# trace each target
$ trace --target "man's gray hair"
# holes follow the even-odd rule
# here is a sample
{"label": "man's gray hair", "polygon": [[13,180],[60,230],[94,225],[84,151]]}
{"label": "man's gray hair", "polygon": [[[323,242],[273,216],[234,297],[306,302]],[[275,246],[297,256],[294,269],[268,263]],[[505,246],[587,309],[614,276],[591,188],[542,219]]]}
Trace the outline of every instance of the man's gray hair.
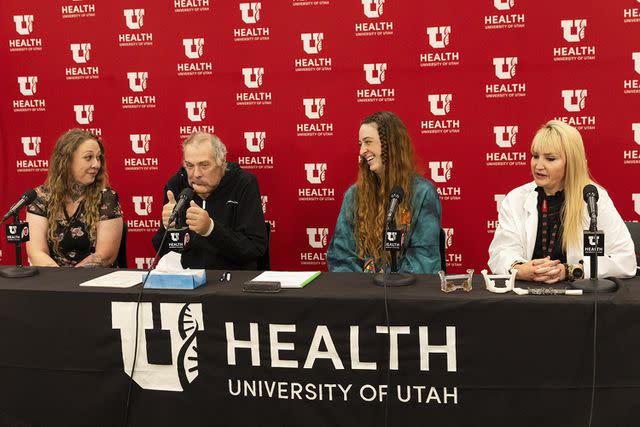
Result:
{"label": "man's gray hair", "polygon": [[205,132],[193,132],[184,140],[182,145],[183,153],[186,146],[192,144],[196,143],[207,142],[211,145],[214,156],[214,159],[217,166],[222,166],[226,159],[227,149],[223,142],[215,135]]}

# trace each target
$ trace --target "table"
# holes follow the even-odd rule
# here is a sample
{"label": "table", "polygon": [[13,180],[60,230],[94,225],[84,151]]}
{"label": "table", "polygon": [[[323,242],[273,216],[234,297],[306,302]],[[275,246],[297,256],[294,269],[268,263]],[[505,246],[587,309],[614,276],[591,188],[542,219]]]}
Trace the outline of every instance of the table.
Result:
{"label": "table", "polygon": [[[419,276],[415,286],[387,289],[391,331],[386,327],[384,289],[373,285],[369,274],[325,273],[303,289],[288,289],[276,294],[243,294],[242,283],[254,277],[257,272],[234,272],[230,283],[219,284],[220,271],[208,271],[209,284],[193,291],[145,290],[140,308],[146,333],[141,336],[129,418],[131,426],[383,426],[386,400],[389,426],[502,426],[587,426],[591,396],[594,296],[523,296],[487,293],[480,275],[475,275],[473,292],[442,294],[436,276]],[[124,368],[132,365],[135,309],[139,286],[129,289],[80,288],[77,284],[110,271],[106,269],[42,268],[38,276],[18,280],[0,279],[0,425],[58,425],[101,426],[122,425],[129,380]],[[635,405],[640,396],[640,277],[621,282],[617,293],[598,296],[597,385],[593,426],[638,425],[640,414]]]}

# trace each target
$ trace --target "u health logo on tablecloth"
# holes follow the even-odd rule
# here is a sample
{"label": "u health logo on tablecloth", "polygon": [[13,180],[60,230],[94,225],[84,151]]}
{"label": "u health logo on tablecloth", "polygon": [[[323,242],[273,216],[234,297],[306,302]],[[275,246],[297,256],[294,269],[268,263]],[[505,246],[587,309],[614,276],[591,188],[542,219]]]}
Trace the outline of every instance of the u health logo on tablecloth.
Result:
{"label": "u health logo on tablecloth", "polygon": [[[198,365],[197,336],[199,332],[205,330],[201,303],[160,303],[160,325],[154,325],[152,305],[158,303],[144,302],[139,304],[139,315],[141,326],[141,331],[136,338],[136,324],[137,302],[111,302],[112,328],[120,331],[122,358],[125,373],[131,377],[134,358],[136,363],[132,378],[142,389],[182,392],[198,377]],[[170,340],[170,352],[163,354],[149,352],[158,346],[150,346],[147,338],[154,335],[145,333],[152,330],[168,331]],[[137,356],[133,353],[137,347]],[[144,259],[135,258],[137,262]]]}

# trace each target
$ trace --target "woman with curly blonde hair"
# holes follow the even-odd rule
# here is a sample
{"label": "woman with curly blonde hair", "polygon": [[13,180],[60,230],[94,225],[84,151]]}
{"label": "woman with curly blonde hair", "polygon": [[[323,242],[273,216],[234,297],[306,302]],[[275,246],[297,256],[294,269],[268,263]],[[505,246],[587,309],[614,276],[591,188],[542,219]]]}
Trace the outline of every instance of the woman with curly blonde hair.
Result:
{"label": "woman with curly blonde hair", "polygon": [[27,220],[30,225],[30,240],[27,244],[27,251],[31,265],[42,266],[113,266],[118,253],[122,230],[122,215],[116,192],[108,187],[108,180],[103,144],[97,137],[81,129],[71,129],[60,136],[56,143],[51,157],[47,179],[44,184],[36,188],[37,198],[27,209]]}
{"label": "woman with curly blonde hair", "polygon": [[441,269],[439,242],[441,215],[441,206],[434,185],[415,171],[414,152],[406,127],[399,117],[390,112],[377,112],[363,120],[359,130],[360,160],[357,182],[347,190],[327,254],[327,260],[330,271],[378,272],[384,270],[389,261],[389,255],[383,248],[383,235],[385,224],[385,214],[388,207],[391,191],[394,186],[402,187],[405,195],[396,213],[395,222],[398,228],[404,228],[406,233],[405,244],[399,254],[398,270],[402,272],[423,273],[435,273]]}

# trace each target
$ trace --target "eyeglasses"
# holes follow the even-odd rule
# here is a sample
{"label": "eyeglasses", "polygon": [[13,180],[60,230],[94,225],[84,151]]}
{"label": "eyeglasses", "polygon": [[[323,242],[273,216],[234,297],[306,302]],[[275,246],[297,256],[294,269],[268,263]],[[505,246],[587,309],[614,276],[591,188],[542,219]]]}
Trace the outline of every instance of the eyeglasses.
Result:
{"label": "eyeglasses", "polygon": [[[484,279],[487,290],[494,293],[505,293],[514,290],[515,278],[517,273],[517,269],[511,269],[511,274],[505,275],[492,275],[488,274],[486,269],[481,270],[482,275]],[[504,287],[500,287],[496,286],[496,280],[504,280]]]}
{"label": "eyeglasses", "polygon": [[469,293],[472,289],[472,280],[474,269],[467,269],[467,274],[446,275],[444,271],[439,271],[438,273],[440,277],[441,285],[441,290],[446,293],[452,292],[456,290],[461,289]]}

